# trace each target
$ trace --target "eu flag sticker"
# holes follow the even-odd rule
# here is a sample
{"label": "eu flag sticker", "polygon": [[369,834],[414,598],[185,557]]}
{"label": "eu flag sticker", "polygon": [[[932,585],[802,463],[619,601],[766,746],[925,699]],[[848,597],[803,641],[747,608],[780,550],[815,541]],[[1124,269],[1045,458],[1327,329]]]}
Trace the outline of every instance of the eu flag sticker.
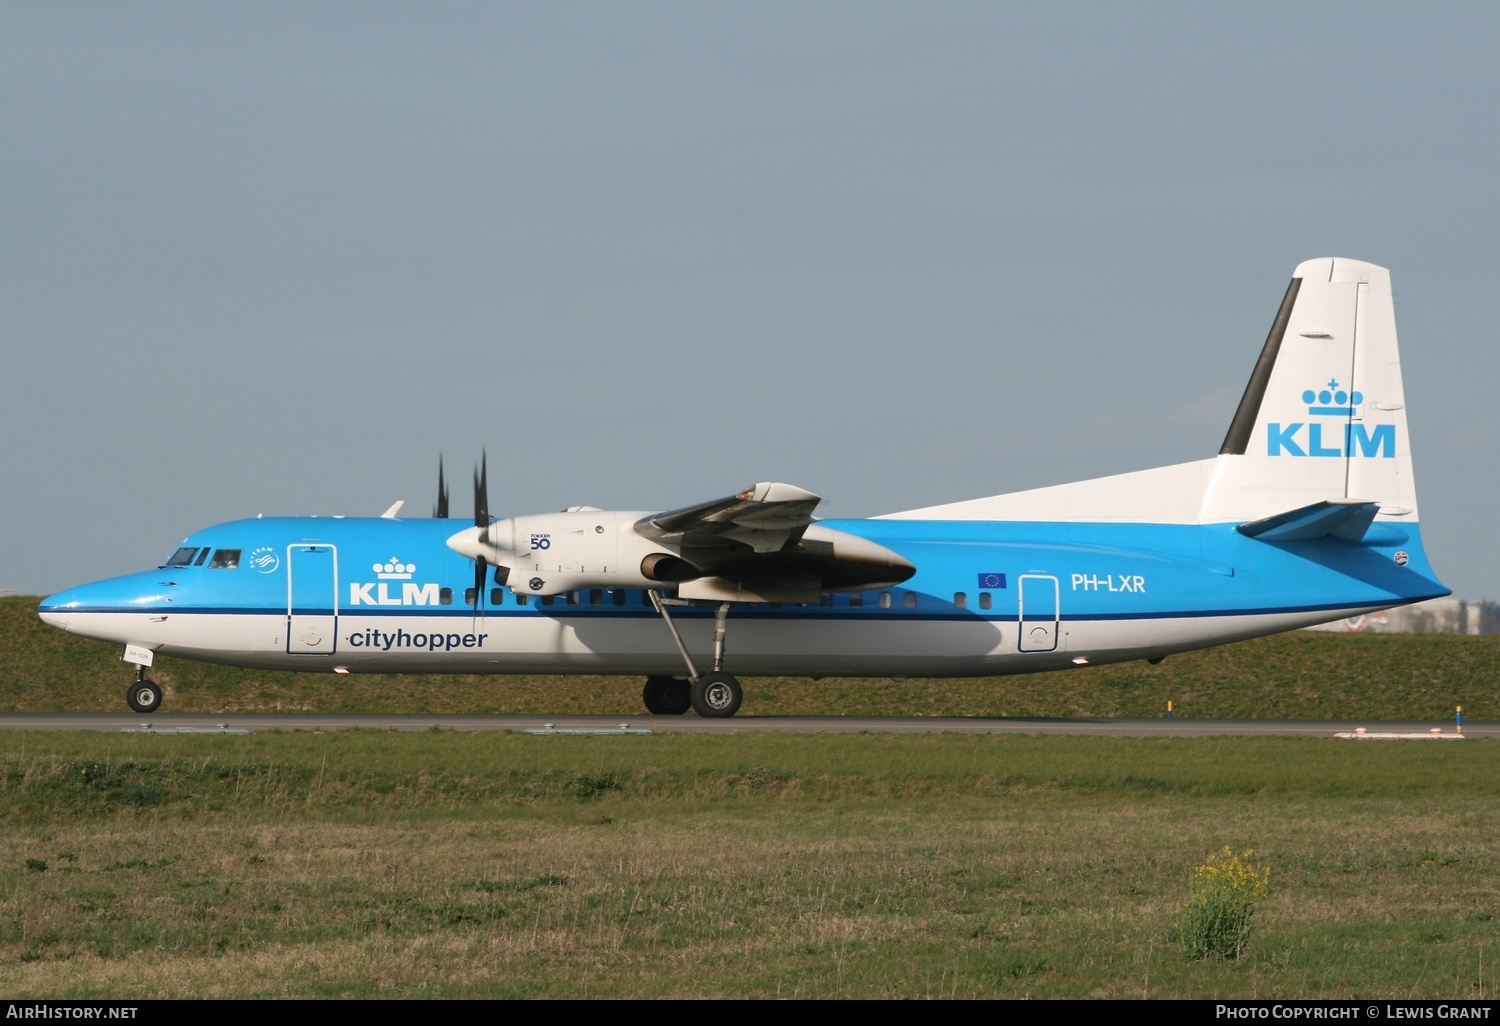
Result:
{"label": "eu flag sticker", "polygon": [[981,589],[1006,589],[1006,576],[1002,573],[980,573],[978,576],[978,587]]}

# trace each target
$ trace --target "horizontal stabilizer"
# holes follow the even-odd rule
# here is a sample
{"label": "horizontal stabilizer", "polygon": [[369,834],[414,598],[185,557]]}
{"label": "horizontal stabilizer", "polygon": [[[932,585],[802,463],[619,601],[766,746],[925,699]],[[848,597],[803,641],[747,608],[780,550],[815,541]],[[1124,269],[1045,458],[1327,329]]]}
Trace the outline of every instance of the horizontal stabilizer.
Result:
{"label": "horizontal stabilizer", "polygon": [[1269,542],[1307,541],[1332,536],[1355,542],[1362,540],[1379,509],[1379,504],[1372,501],[1339,499],[1319,502],[1290,511],[1239,525],[1238,531],[1246,536]]}

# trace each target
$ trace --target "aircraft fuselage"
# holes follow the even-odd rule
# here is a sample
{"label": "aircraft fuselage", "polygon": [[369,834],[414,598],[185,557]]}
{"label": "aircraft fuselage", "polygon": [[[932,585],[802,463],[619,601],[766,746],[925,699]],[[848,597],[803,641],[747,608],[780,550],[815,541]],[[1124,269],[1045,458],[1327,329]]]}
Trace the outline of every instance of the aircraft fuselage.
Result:
{"label": "aircraft fuselage", "polygon": [[[1357,614],[1443,593],[1410,528],[1382,527],[1378,540],[1271,544],[1245,537],[1231,524],[1206,525],[887,520],[832,520],[819,523],[891,548],[918,569],[899,586],[860,592],[824,592],[819,601],[731,604],[728,652],[738,673],[799,676],[972,676],[1006,674],[1159,656]],[[683,661],[643,588],[583,588],[560,595],[528,595],[487,583],[483,596],[473,595],[473,562],[447,548],[452,521],[307,517],[242,520],[199,531],[182,544],[194,552],[181,564],[91,584],[53,595],[40,608],[43,620],[74,633],[192,659],[271,669],[422,673],[683,673]],[[675,608],[673,616],[692,655],[706,657],[712,648],[713,604]],[[1316,561],[1301,553],[1316,544]]]}

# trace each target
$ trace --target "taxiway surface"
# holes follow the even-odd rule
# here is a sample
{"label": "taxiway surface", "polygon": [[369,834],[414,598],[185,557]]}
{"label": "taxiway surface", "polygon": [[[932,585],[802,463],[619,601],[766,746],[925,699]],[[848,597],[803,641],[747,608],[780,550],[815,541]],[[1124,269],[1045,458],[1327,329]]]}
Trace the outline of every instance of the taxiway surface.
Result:
{"label": "taxiway surface", "polygon": [[[1415,722],[1192,719],[1114,719],[914,717],[775,717],[739,716],[728,719],[704,719],[694,716],[437,715],[243,714],[15,713],[0,715],[0,730],[25,730],[184,733],[365,730],[544,731],[591,733],[619,732],[623,724],[632,732],[734,733],[739,732],[834,733],[991,733],[1117,736],[1297,736],[1330,738],[1363,729],[1367,735],[1415,735],[1421,739],[1454,739],[1458,734],[1452,723]],[[1500,738],[1500,722],[1465,723],[1461,734],[1465,739]]]}

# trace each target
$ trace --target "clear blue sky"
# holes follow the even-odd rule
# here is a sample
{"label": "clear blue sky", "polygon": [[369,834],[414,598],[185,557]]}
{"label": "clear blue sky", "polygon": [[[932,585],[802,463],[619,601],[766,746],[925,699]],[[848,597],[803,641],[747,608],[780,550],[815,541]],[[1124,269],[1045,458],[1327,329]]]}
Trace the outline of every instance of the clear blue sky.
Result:
{"label": "clear blue sky", "polygon": [[428,513],[442,451],[464,516],[468,467],[488,445],[493,508],[506,515],[567,507],[666,508],[729,493],[757,480],[786,480],[823,494],[826,515],[866,515],[1212,456],[1296,264],[1317,255],[1366,259],[1392,268],[1424,531],[1435,567],[1461,597],[1500,597],[1495,431],[1500,75],[1500,5],[1340,3],[86,3],[9,1],[0,6],[0,481],[0,587],[37,593],[157,564],[192,529],[254,513],[377,514],[398,497]]}

